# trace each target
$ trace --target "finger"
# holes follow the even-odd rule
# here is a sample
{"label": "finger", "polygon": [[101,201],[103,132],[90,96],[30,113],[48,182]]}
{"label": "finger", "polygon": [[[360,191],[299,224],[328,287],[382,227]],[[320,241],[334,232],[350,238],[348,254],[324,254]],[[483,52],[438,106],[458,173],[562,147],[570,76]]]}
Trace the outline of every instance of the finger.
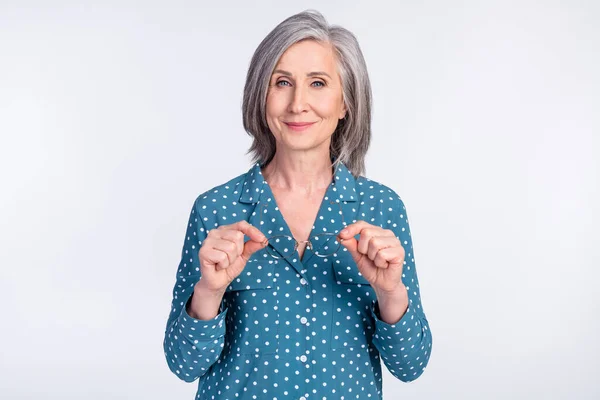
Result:
{"label": "finger", "polygon": [[236,246],[236,255],[238,256],[242,254],[244,245],[244,233],[238,230],[225,230],[220,238],[233,242]]}
{"label": "finger", "polygon": [[236,243],[226,239],[221,238],[221,239],[216,240],[211,243],[213,249],[218,250],[226,254],[227,258],[227,262],[223,261],[220,264],[221,267],[225,268],[229,266],[230,264],[234,263],[238,256],[238,252]]}
{"label": "finger", "polygon": [[358,252],[357,249],[358,243],[356,239],[352,237],[351,238],[341,241],[342,246],[344,246],[350,253],[354,260],[358,263],[358,262],[363,255]]}
{"label": "finger", "polygon": [[401,268],[404,258],[404,250],[400,247],[391,247],[389,248],[381,249],[377,254],[375,258],[374,263],[377,267],[382,268],[392,268],[400,266]]}
{"label": "finger", "polygon": [[394,237],[384,237],[378,236],[372,238],[369,242],[367,253],[369,259],[374,260],[376,255],[379,250],[395,246],[395,245],[400,246],[399,241]]}
{"label": "finger", "polygon": [[383,249],[379,251],[378,251],[375,256],[373,262],[376,267],[381,268],[387,268],[388,266],[388,262],[385,257],[385,251],[389,249]]}
{"label": "finger", "polygon": [[243,220],[231,225],[230,224],[228,229],[232,229],[241,231],[243,233],[247,236],[252,240],[256,242],[261,243],[266,241],[266,237],[257,227],[253,226],[246,221]]}
{"label": "finger", "polygon": [[361,229],[360,238],[358,244],[358,251],[363,254],[368,254],[369,245],[372,238],[380,236],[381,228],[371,227]]}
{"label": "finger", "polygon": [[360,233],[362,229],[367,227],[372,226],[365,221],[360,220],[356,222],[347,226],[340,232],[339,236],[343,239],[347,239],[355,236],[359,234],[361,234]]}
{"label": "finger", "polygon": [[243,251],[240,257],[245,261],[243,262],[247,262],[251,255],[255,252],[265,247],[268,243],[265,238],[265,241],[261,242],[259,242],[251,240],[248,241],[244,244]]}
{"label": "finger", "polygon": [[200,259],[204,262],[204,266],[213,267],[218,270],[219,269],[226,268],[229,264],[229,260],[227,254],[222,251],[216,249],[212,247],[205,247],[201,248],[201,254]]}

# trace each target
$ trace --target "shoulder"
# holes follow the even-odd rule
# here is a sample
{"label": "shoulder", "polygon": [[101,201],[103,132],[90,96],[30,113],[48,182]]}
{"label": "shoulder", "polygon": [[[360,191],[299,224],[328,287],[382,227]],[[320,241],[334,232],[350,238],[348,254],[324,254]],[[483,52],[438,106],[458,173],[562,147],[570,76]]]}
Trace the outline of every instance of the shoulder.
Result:
{"label": "shoulder", "polygon": [[376,206],[386,213],[395,213],[405,211],[405,205],[400,195],[395,190],[380,182],[362,176],[356,177],[356,190],[358,195],[359,201]]}
{"label": "shoulder", "polygon": [[207,215],[211,213],[216,213],[217,210],[221,208],[226,208],[231,205],[236,205],[240,196],[242,188],[248,173],[243,173],[219,185],[213,187],[198,195],[195,200],[194,206],[198,213],[202,215]]}

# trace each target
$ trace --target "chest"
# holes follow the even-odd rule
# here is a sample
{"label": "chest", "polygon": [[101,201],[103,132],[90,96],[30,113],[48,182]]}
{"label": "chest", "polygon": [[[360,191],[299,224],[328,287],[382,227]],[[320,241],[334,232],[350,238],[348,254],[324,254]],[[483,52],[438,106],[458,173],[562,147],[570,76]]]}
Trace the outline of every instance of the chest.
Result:
{"label": "chest", "polygon": [[325,195],[326,189],[321,190],[308,196],[304,195],[292,194],[275,190],[273,192],[280,211],[293,236],[298,242],[298,252],[301,259],[307,244],[303,242],[308,240],[322,203],[323,197]]}

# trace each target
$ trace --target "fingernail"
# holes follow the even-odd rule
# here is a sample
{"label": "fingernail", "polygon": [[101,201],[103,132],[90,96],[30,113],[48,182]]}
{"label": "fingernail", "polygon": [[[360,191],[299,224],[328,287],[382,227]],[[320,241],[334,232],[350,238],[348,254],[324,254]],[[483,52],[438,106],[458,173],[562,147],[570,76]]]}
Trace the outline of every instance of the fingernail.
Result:
{"label": "fingernail", "polygon": [[348,231],[347,229],[343,229],[340,233],[344,235],[345,235],[349,232]]}

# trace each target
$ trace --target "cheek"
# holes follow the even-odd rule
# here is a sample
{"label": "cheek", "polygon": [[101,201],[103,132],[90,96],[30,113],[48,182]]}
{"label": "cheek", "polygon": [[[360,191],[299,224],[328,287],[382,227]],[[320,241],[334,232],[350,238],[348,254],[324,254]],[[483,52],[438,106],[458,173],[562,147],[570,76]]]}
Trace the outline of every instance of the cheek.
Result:
{"label": "cheek", "polygon": [[333,118],[337,120],[341,107],[342,107],[341,100],[334,98],[329,97],[323,98],[318,100],[315,104],[315,108],[320,115],[324,118]]}
{"label": "cheek", "polygon": [[287,101],[283,93],[273,93],[268,95],[266,105],[266,109],[267,115],[272,116],[276,116],[280,115],[285,111],[286,107]]}

